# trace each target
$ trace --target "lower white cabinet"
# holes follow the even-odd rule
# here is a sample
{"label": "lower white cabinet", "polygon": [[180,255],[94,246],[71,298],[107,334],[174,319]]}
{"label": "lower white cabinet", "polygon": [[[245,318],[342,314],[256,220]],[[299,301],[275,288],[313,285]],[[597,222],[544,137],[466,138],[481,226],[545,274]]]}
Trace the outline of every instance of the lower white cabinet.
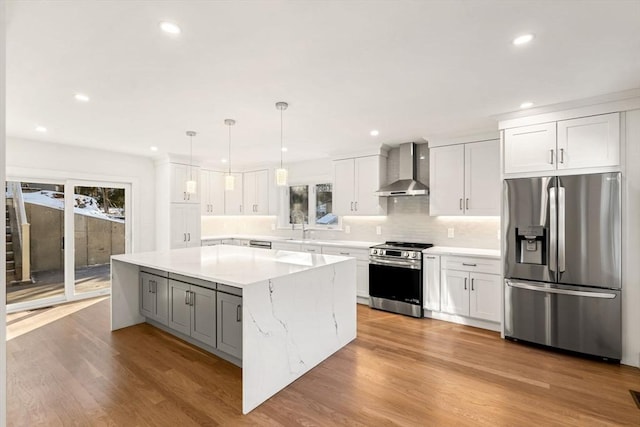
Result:
{"label": "lower white cabinet", "polygon": [[217,348],[238,358],[242,358],[242,297],[240,296],[218,291],[217,296]]}
{"label": "lower white cabinet", "polygon": [[[502,289],[500,277],[500,264],[498,259],[481,257],[423,254],[423,287],[425,316],[460,323],[496,330],[501,320],[501,307]],[[461,316],[465,318],[455,317],[449,315]],[[492,322],[493,325],[485,322]]]}
{"label": "lower white cabinet", "polygon": [[213,347],[216,347],[216,291],[202,287],[171,279],[169,279],[169,327]]}
{"label": "lower white cabinet", "polygon": [[322,246],[322,254],[331,255],[348,256],[356,258],[356,273],[357,295],[361,303],[368,303],[369,295],[369,253],[368,249],[359,249],[342,247],[328,246]]}
{"label": "lower white cabinet", "polygon": [[149,272],[141,271],[140,276],[140,313],[144,316],[166,325],[168,324],[168,279],[165,273],[160,272],[156,274]]}

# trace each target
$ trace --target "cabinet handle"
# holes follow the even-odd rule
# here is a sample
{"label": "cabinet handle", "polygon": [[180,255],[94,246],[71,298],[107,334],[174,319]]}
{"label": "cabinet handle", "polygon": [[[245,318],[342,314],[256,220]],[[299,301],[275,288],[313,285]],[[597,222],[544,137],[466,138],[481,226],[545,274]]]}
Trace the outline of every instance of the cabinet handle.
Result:
{"label": "cabinet handle", "polygon": [[474,291],[474,278],[472,278],[471,281],[471,290]]}
{"label": "cabinet handle", "polygon": [[236,319],[239,323],[242,319],[242,316],[241,305],[237,305],[237,314]]}
{"label": "cabinet handle", "polygon": [[430,259],[436,259],[436,257],[434,256],[428,256],[425,258]]}
{"label": "cabinet handle", "polygon": [[355,210],[353,208],[353,201],[351,201],[350,211],[351,211]]}
{"label": "cabinet handle", "polygon": [[554,150],[552,149],[550,149],[550,164],[554,165]]}
{"label": "cabinet handle", "polygon": [[463,261],[462,265],[465,266],[475,267],[478,265],[475,263],[464,263]]}
{"label": "cabinet handle", "polygon": [[188,234],[188,240],[186,241],[190,242],[191,238],[190,240],[190,233],[186,233]]}
{"label": "cabinet handle", "polygon": [[184,192],[183,193],[183,200],[187,200],[187,196],[185,195],[188,193]]}
{"label": "cabinet handle", "polygon": [[153,281],[149,280],[148,293],[152,293],[151,286],[152,288],[152,282]]}
{"label": "cabinet handle", "polygon": [[351,254],[347,252],[346,252],[340,252],[340,255],[346,255],[347,256]]}
{"label": "cabinet handle", "polygon": [[354,201],[355,211],[358,211],[358,202],[356,201],[355,203]]}
{"label": "cabinet handle", "polygon": [[464,290],[467,290],[467,280],[469,279],[465,278],[464,279]]}
{"label": "cabinet handle", "polygon": [[466,210],[470,209],[469,208],[469,198],[466,198],[465,207]]}
{"label": "cabinet handle", "polygon": [[185,305],[190,305],[189,301],[190,293],[187,289],[187,291],[185,291]]}
{"label": "cabinet handle", "polygon": [[190,305],[193,306],[195,302],[195,296],[196,298],[195,292],[190,291]]}
{"label": "cabinet handle", "polygon": [[186,242],[187,240],[187,238],[186,233],[183,233],[183,242]]}
{"label": "cabinet handle", "polygon": [[563,164],[564,162],[564,150],[562,147],[560,150],[560,163]]}
{"label": "cabinet handle", "polygon": [[463,210],[463,200],[461,197],[459,200],[459,209],[462,210]]}

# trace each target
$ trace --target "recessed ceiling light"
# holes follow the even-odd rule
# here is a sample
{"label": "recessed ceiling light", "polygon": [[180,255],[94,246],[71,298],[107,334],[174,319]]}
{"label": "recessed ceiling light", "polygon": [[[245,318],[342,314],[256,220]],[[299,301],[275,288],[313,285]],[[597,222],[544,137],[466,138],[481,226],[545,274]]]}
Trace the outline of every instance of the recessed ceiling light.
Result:
{"label": "recessed ceiling light", "polygon": [[91,99],[86,94],[78,93],[76,93],[74,97],[77,101],[83,102],[87,102]]}
{"label": "recessed ceiling light", "polygon": [[36,126],[35,130],[38,132],[45,133],[47,132],[47,128],[43,126]]}
{"label": "recessed ceiling light", "polygon": [[156,146],[152,146],[151,145],[150,150],[154,152],[158,151],[158,147]]}
{"label": "recessed ceiling light", "polygon": [[171,34],[179,34],[181,33],[181,29],[176,24],[169,22],[165,22],[160,23],[160,28],[165,32]]}
{"label": "recessed ceiling light", "polygon": [[521,45],[526,44],[533,40],[534,36],[533,34],[526,34],[519,36],[514,39],[513,42],[514,45]]}
{"label": "recessed ceiling light", "polygon": [[222,158],[221,161],[223,163],[227,163],[228,161],[228,159],[224,158]]}
{"label": "recessed ceiling light", "polygon": [[282,147],[281,150],[283,152],[287,152],[288,150],[288,148],[286,147]]}
{"label": "recessed ceiling light", "polygon": [[377,130],[371,130],[370,133],[371,136],[377,136],[379,135],[379,131]]}
{"label": "recessed ceiling light", "polygon": [[523,102],[520,106],[521,109],[525,109],[529,108],[533,106],[533,104],[534,103],[526,101],[528,102]]}

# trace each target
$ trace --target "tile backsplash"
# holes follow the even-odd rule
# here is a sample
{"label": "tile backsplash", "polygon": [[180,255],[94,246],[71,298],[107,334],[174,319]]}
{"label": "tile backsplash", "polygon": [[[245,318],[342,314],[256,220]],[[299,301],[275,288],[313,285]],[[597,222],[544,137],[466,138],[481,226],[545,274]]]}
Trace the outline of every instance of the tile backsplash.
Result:
{"label": "tile backsplash", "polygon": [[[440,246],[499,249],[500,245],[499,235],[500,223],[499,217],[463,217],[451,216],[433,217],[429,216],[429,197],[417,196],[415,197],[398,197],[388,198],[388,216],[343,217],[342,230],[316,230],[312,232],[312,238],[319,239],[352,240],[379,242],[390,240],[428,242]],[[300,230],[278,229],[276,216],[262,216],[258,217],[246,216],[202,217],[202,235],[243,234],[289,237],[300,237]],[[454,237],[447,237],[451,229]],[[376,233],[378,226],[382,234]]]}

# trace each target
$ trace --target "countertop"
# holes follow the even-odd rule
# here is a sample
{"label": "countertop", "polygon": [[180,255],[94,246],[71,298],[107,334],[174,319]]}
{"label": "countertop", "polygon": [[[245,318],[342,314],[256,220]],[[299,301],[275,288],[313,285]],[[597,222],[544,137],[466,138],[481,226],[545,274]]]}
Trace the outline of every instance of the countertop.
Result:
{"label": "countertop", "polygon": [[436,246],[423,250],[424,254],[440,255],[445,255],[468,256],[497,259],[500,259],[501,254],[500,250],[494,249],[487,249],[467,248],[453,247]]}
{"label": "countertop", "polygon": [[228,245],[217,245],[173,250],[120,255],[112,256],[114,260],[151,268],[241,288],[253,284],[324,266],[353,260],[353,258],[339,256],[283,251],[270,251],[262,249]]}
{"label": "countertop", "polygon": [[231,234],[227,235],[209,235],[200,237],[202,241],[211,240],[236,239],[251,240],[260,240],[264,241],[289,243],[310,245],[325,246],[345,247],[357,249],[367,249],[375,245],[380,244],[384,242],[357,241],[321,239],[299,239],[277,236],[251,235],[246,235]]}

